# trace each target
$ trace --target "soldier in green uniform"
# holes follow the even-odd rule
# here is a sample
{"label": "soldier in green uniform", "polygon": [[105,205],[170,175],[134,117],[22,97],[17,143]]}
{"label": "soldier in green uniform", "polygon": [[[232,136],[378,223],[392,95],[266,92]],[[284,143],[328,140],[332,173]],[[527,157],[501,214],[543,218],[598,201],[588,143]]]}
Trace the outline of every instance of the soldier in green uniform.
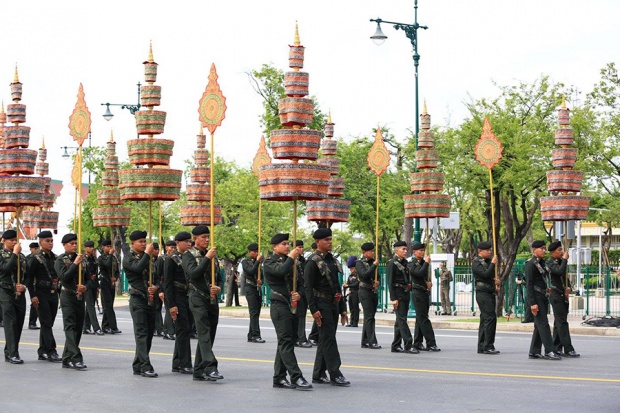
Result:
{"label": "soldier in green uniform", "polygon": [[451,271],[446,267],[446,261],[442,261],[440,264],[439,280],[440,282],[440,290],[442,311],[441,315],[452,315],[450,293],[450,284],[453,279]]}
{"label": "soldier in green uniform", "polygon": [[[344,377],[340,370],[341,361],[336,338],[336,333],[339,315],[343,326],[348,320],[345,303],[342,299],[342,293],[337,274],[342,272],[340,265],[331,253],[332,247],[332,231],[328,228],[320,228],[314,232],[313,237],[317,244],[317,249],[308,259],[304,271],[306,294],[310,310],[319,330],[319,338],[313,373],[313,383],[331,383],[337,386],[349,386],[350,382]],[[328,379],[325,373],[326,369],[331,377]]]}
{"label": "soldier in green uniform", "polygon": [[262,303],[260,290],[262,283],[262,278],[260,281],[257,279],[258,271],[263,260],[263,256],[258,253],[258,243],[252,243],[247,246],[249,256],[242,260],[242,267],[245,278],[245,294],[248,305],[250,319],[249,330],[247,336],[248,342],[261,343],[265,342],[261,336],[259,321]]}
{"label": "soldier in green uniform", "polygon": [[159,274],[160,286],[160,297],[163,302],[164,313],[163,328],[164,331],[163,340],[174,340],[176,339],[174,322],[169,309],[166,304],[165,293],[165,287],[164,283],[166,262],[176,250],[176,242],[171,240],[165,242],[164,246],[165,246],[164,254],[159,257],[157,261],[157,274]]}
{"label": "soldier in green uniform", "polygon": [[[277,349],[274,364],[273,387],[303,390],[308,390],[313,387],[304,378],[298,364],[294,351],[294,345],[297,340],[297,336],[299,317],[293,313],[294,303],[299,303],[301,297],[298,291],[293,292],[293,270],[295,263],[295,259],[299,257],[303,250],[301,245],[289,252],[289,234],[275,234],[271,240],[273,254],[265,260],[263,267],[265,279],[271,289],[270,301],[271,299],[270,314],[277,336]],[[286,378],[287,372],[291,379],[290,383]]]}
{"label": "soldier in green uniform", "polygon": [[[544,241],[537,240],[532,243],[533,257],[526,262],[525,271],[527,294],[527,300],[533,314],[535,327],[533,333],[528,358],[534,359],[561,360],[561,357],[555,353],[554,349],[553,340],[548,322],[548,307],[549,303],[547,290],[550,286],[549,272],[548,272],[544,258],[546,250],[546,245]],[[545,347],[545,355],[540,354],[543,343]]]}
{"label": "soldier in green uniform", "polygon": [[357,276],[359,280],[359,297],[363,311],[364,321],[362,331],[361,344],[361,348],[380,349],[381,347],[377,341],[375,330],[375,316],[378,304],[378,293],[379,281],[374,281],[375,272],[379,263],[375,258],[375,245],[370,242],[365,242],[361,247],[363,254],[361,258],[356,261],[355,267]]}
{"label": "soldier in green uniform", "polygon": [[350,270],[350,274],[345,284],[343,284],[343,290],[349,289],[348,299],[349,305],[349,310],[351,315],[350,322],[344,327],[358,327],[360,309],[359,311],[359,281],[355,267],[357,260],[357,256],[350,256],[347,261],[347,266]]}
{"label": "soldier in green uniform", "polygon": [[[28,328],[28,329],[35,330],[41,329],[36,324],[38,317],[37,310],[31,302],[30,304]],[[30,254],[26,256],[26,262],[29,263],[30,261],[30,257],[34,254],[38,252],[40,248],[38,242],[34,242],[29,244]]]}
{"label": "soldier in green uniform", "polygon": [[299,302],[297,304],[297,315],[299,319],[297,329],[297,337],[295,343],[295,347],[306,348],[312,348],[313,345],[311,344],[306,335],[306,319],[308,308],[308,304],[305,292],[304,277],[304,270],[306,262],[304,255],[304,244],[303,240],[296,240],[296,248],[301,248],[301,252],[297,260],[297,269],[296,273],[297,277],[297,291],[300,296]]}
{"label": "soldier in green uniform", "polygon": [[[416,313],[416,319],[413,342],[413,347],[421,351],[431,351],[436,352],[440,351],[436,344],[434,332],[431,322],[428,316],[430,304],[430,292],[433,284],[428,280],[428,273],[430,261],[430,256],[424,256],[426,244],[414,243],[412,248],[413,252],[413,256],[410,267],[412,286],[412,297],[414,306]],[[423,344],[424,339],[426,342],[426,348]]]}
{"label": "soldier in green uniform", "polygon": [[79,346],[83,330],[85,314],[85,306],[84,295],[88,288],[79,282],[79,272],[82,271],[82,283],[87,277],[83,263],[84,255],[77,255],[77,234],[70,234],[63,235],[62,242],[65,252],[57,257],[54,266],[62,287],[60,299],[65,337],[65,345],[62,357],[62,367],[80,370],[84,370],[88,367],[83,363],[83,357]]}
{"label": "soldier in green uniform", "polygon": [[[219,317],[219,308],[216,296],[221,292],[223,282],[216,256],[217,252],[215,247],[208,249],[210,236],[208,227],[204,225],[198,225],[192,231],[195,243],[194,247],[182,255],[182,262],[185,275],[189,282],[189,298],[190,308],[195,321],[198,337],[198,341],[194,363],[194,370],[193,379],[199,381],[214,381],[224,379],[218,370],[218,362],[213,352],[213,345],[216,334]],[[212,284],[212,270],[215,275],[215,284]]]}
{"label": "soldier in green uniform", "polygon": [[171,318],[174,322],[175,334],[175,344],[173,353],[172,368],[172,372],[176,372],[184,374],[193,374],[191,355],[190,332],[190,312],[188,296],[188,283],[182,265],[182,255],[190,249],[191,233],[182,231],[176,234],[175,239],[175,248],[165,261],[164,268],[164,288],[165,306]]}
{"label": "soldier in green uniform", "polygon": [[[84,242],[84,262],[82,266],[82,270],[84,278],[85,285],[87,289],[84,295],[84,300],[86,307],[86,314],[84,318],[83,333],[88,334],[104,335],[97,318],[97,313],[95,307],[95,303],[97,299],[99,284],[98,279],[99,269],[93,241],[88,240]],[[93,328],[91,333],[91,324]]]}
{"label": "soldier in green uniform", "polygon": [[[4,246],[0,252],[0,302],[2,305],[2,311],[4,326],[4,334],[5,340],[4,353],[5,361],[14,364],[24,364],[19,353],[19,344],[24,324],[26,308],[25,292],[26,290],[25,286],[22,282],[26,269],[26,262],[25,257],[21,252],[21,246],[18,241],[16,231],[12,230],[6,230],[2,236],[2,241]],[[18,260],[20,260],[20,283],[17,279],[18,267]]]}
{"label": "soldier in green uniform", "polygon": [[569,305],[568,296],[572,290],[568,279],[566,275],[567,269],[568,251],[564,252],[560,241],[554,241],[549,246],[550,258],[547,262],[547,267],[550,273],[550,299],[553,310],[554,318],[553,336],[555,352],[560,356],[574,358],[581,356],[575,350],[572,344],[567,317]]}
{"label": "soldier in green uniform", "polygon": [[[407,245],[405,241],[396,241],[393,246],[394,255],[386,264],[387,281],[390,299],[394,308],[396,318],[394,326],[394,338],[391,345],[391,352],[402,352],[412,354],[416,354],[420,351],[413,347],[413,340],[410,329],[407,323],[407,315],[409,308],[410,301],[411,281],[410,270],[406,259],[407,251]],[[404,341],[404,348],[400,346]]]}
{"label": "soldier in green uniform", "polygon": [[114,309],[115,285],[119,277],[118,262],[116,257],[110,240],[105,240],[101,242],[102,249],[102,253],[98,258],[98,263],[100,271],[100,288],[103,311],[102,326],[104,334],[121,334],[122,332],[118,327]]}
{"label": "soldier in green uniform", "polygon": [[57,354],[56,344],[52,329],[54,324],[58,309],[59,296],[57,291],[61,287],[58,283],[58,277],[54,267],[56,256],[52,251],[53,245],[53,236],[51,232],[46,230],[38,234],[39,242],[41,250],[31,256],[28,266],[25,283],[29,291],[32,303],[37,309],[41,326],[40,333],[38,353],[38,359],[53,362],[62,362],[62,358]]}
{"label": "soldier in green uniform", "polygon": [[122,263],[123,268],[130,286],[129,292],[130,296],[129,307],[133,322],[136,345],[135,357],[132,364],[133,374],[151,378],[157,377],[149,358],[153,335],[155,328],[155,304],[154,297],[157,293],[158,285],[149,286],[149,267],[153,256],[155,256],[155,251],[152,244],[146,244],[147,231],[133,231],[129,237],[131,244],[131,251],[124,256]]}
{"label": "soldier in green uniform", "polygon": [[475,282],[476,299],[480,312],[480,317],[477,352],[481,354],[495,355],[501,352],[496,350],[494,345],[497,321],[497,317],[495,308],[496,304],[496,286],[500,284],[498,279],[494,281],[495,267],[497,263],[498,259],[495,254],[491,260],[491,254],[492,242],[485,241],[478,244],[478,256],[473,261],[472,266],[472,270]]}

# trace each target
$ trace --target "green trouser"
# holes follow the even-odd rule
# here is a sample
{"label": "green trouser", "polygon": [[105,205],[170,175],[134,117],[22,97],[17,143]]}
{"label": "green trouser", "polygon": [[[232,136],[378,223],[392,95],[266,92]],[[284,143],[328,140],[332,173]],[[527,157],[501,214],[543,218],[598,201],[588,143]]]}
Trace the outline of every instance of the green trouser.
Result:
{"label": "green trouser", "polygon": [[436,346],[436,341],[433,328],[429,316],[430,297],[428,292],[413,288],[412,293],[412,297],[416,314],[416,320],[414,329],[413,346],[415,347],[419,347],[423,345],[423,340],[427,341],[425,346],[429,347]]}
{"label": "green trouser", "polygon": [[378,300],[378,295],[371,290],[361,287],[359,293],[359,298],[362,306],[364,319],[361,338],[361,345],[367,345],[378,344],[375,331],[375,315],[377,310]]}
{"label": "green trouser", "polygon": [[62,357],[63,363],[74,362],[83,362],[83,358],[79,346],[82,335],[85,313],[85,304],[83,300],[78,300],[76,293],[63,290],[61,293],[60,302],[62,313],[63,323],[63,327],[65,335],[65,345]]}
{"label": "green trouser", "polygon": [[132,366],[134,372],[146,372],[154,369],[150,361],[149,355],[152,343],[153,335],[155,328],[155,306],[148,306],[148,298],[132,294],[129,301],[129,307],[133,322],[134,332],[136,347],[135,355]]}
{"label": "green trouser", "polygon": [[250,319],[248,334],[247,336],[248,340],[255,338],[261,338],[261,334],[259,321],[261,309],[261,298],[260,291],[254,286],[246,284],[245,293],[249,311]]}
{"label": "green trouser", "polygon": [[56,344],[52,329],[58,310],[58,303],[59,297],[56,292],[50,293],[49,290],[46,292],[38,290],[36,295],[39,301],[38,312],[40,324],[41,325],[39,342],[38,355],[46,354],[49,355],[57,354]]}
{"label": "green trouser", "polygon": [[497,318],[495,308],[496,298],[494,293],[488,291],[476,290],[476,299],[480,312],[480,318],[478,338],[478,351],[493,350],[495,349],[494,344],[496,332]]}
{"label": "green trouser", "polygon": [[194,318],[198,337],[198,341],[194,363],[194,376],[197,377],[204,373],[209,374],[217,370],[218,362],[213,352],[212,348],[216,333],[219,316],[219,307],[217,302],[212,303],[210,297],[202,294],[192,289],[189,299],[190,308]]}
{"label": "green trouser", "polygon": [[190,314],[189,301],[185,290],[176,289],[174,300],[178,310],[177,318],[174,324],[176,339],[173,354],[172,368],[192,368],[190,336]]}
{"label": "green trouser", "polygon": [[340,371],[341,361],[336,339],[336,333],[339,315],[338,310],[338,306],[330,301],[319,298],[317,301],[317,307],[321,314],[322,320],[321,327],[318,328],[319,332],[319,337],[317,350],[313,372],[313,379],[318,379],[323,376],[325,371],[328,371],[332,380],[343,375]]}
{"label": "green trouser", "polygon": [[19,344],[22,332],[25,316],[26,309],[25,292],[16,297],[13,291],[2,288],[0,288],[0,298],[2,318],[4,324],[5,344],[4,351],[5,359],[11,357],[19,357]]}
{"label": "green trouser", "polygon": [[84,294],[84,302],[86,306],[86,311],[85,322],[82,329],[89,330],[92,324],[94,333],[95,332],[101,329],[100,325],[98,321],[97,314],[95,306],[97,295],[97,289],[89,287]]}
{"label": "green trouser", "polygon": [[302,373],[299,367],[294,351],[294,346],[297,339],[297,334],[299,318],[296,314],[292,314],[291,309],[289,304],[279,300],[272,300],[270,307],[270,314],[277,336],[278,344],[274,364],[274,371],[273,382],[277,384],[281,380],[286,378],[287,371],[290,376],[291,382],[295,382],[298,378],[302,377]]}

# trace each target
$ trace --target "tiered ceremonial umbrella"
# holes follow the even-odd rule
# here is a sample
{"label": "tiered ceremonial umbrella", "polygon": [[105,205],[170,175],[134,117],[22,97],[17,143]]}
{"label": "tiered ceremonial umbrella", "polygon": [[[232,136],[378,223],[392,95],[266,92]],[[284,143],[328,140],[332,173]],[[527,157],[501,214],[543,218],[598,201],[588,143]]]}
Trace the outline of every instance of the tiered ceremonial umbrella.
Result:
{"label": "tiered ceremonial umbrella", "polygon": [[[263,134],[260,140],[259,144],[259,148],[254,158],[253,157],[252,171],[257,178],[259,178],[260,170],[262,166],[271,164],[272,160],[266,147],[266,142]],[[260,254],[261,248],[262,222],[262,199],[259,195],[259,206],[258,229],[258,250]],[[261,266],[258,266],[257,279],[259,282],[261,278]]]}

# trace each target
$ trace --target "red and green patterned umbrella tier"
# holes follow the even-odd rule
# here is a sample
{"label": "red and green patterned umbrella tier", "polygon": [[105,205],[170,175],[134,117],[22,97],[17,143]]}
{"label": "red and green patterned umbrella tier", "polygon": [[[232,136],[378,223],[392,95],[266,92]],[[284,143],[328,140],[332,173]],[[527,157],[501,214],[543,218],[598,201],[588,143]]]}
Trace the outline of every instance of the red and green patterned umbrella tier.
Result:
{"label": "red and green patterned umbrella tier", "polygon": [[286,72],[284,76],[285,94],[288,96],[304,96],[308,95],[309,81],[309,74],[306,72],[296,72]]}
{"label": "red and green patterned umbrella tier", "polygon": [[156,82],[157,72],[157,68],[158,64],[154,62],[144,62],[145,80],[148,83],[152,83]]}
{"label": "red and green patterned umbrella tier", "polygon": [[22,222],[25,227],[29,227],[43,229],[57,229],[58,219],[60,213],[52,211],[26,210],[21,213]]}
{"label": "red and green patterned umbrella tier", "polygon": [[20,101],[22,97],[22,83],[18,82],[14,83],[10,83],[11,92],[11,100],[15,102],[16,101]]}
{"label": "red and green patterned umbrella tier", "polygon": [[129,160],[132,165],[169,165],[170,158],[173,152],[174,141],[165,139],[149,138],[142,138],[140,139],[129,140],[127,143]]}
{"label": "red and green patterned umbrella tier", "polygon": [[304,46],[298,45],[300,46],[290,46],[289,55],[289,67],[292,68],[299,68],[299,69],[303,68],[304,54]]}
{"label": "red and green patterned umbrella tier", "polygon": [[203,202],[210,201],[210,185],[202,184],[187,184],[186,189],[186,196],[188,201]]}
{"label": "red and green patterned umbrella tier", "polygon": [[278,105],[280,121],[283,127],[290,127],[296,125],[304,126],[311,123],[314,115],[314,104],[312,99],[303,97],[289,97],[280,99]]}
{"label": "red and green patterned umbrella tier", "polygon": [[325,137],[332,138],[334,135],[334,123],[326,123],[324,127],[324,133]]}
{"label": "red and green patterned umbrella tier", "polygon": [[179,170],[152,168],[133,168],[119,171],[119,188],[121,191],[121,198],[123,201],[132,200],[136,201],[153,200],[169,201],[178,199],[180,195],[181,181],[183,171]]}
{"label": "red and green patterned umbrella tier", "polygon": [[573,134],[573,128],[559,128],[561,129],[556,129],[555,134],[555,144],[558,145],[568,146],[573,145],[574,141]]}
{"label": "red and green patterned umbrella tier", "polygon": [[199,149],[195,151],[194,152],[194,163],[197,165],[208,165],[210,162],[210,158],[209,151],[206,149]]}
{"label": "red and green patterned umbrella tier", "polygon": [[0,206],[40,206],[43,202],[45,190],[45,179],[41,177],[9,176],[0,176]]}
{"label": "red and green patterned umbrella tier", "polygon": [[328,195],[331,197],[340,197],[344,195],[344,189],[345,187],[344,178],[332,176],[328,189]]}
{"label": "red and green patterned umbrella tier", "polygon": [[[337,141],[333,139],[324,139],[322,140],[321,151],[323,156],[332,156],[336,155],[337,151]],[[327,136],[327,126],[326,124],[325,133],[326,138]]]}
{"label": "red and green patterned umbrella tier", "polygon": [[49,164],[45,162],[37,162],[35,165],[35,172],[36,174],[41,176],[48,175],[49,173]]}
{"label": "red and green patterned umbrella tier", "polygon": [[52,208],[56,200],[56,195],[52,192],[46,192],[43,196],[43,202],[41,206],[43,208]]}
{"label": "red and green patterned umbrella tier", "polygon": [[559,124],[563,126],[567,126],[570,125],[570,116],[569,112],[570,112],[568,108],[560,108],[558,112],[558,120]]}
{"label": "red and green patterned umbrella tier", "polygon": [[418,147],[421,148],[434,148],[434,134],[432,131],[428,130],[420,130],[418,136]]}
{"label": "red and green patterned umbrella tier", "polygon": [[580,192],[581,190],[583,178],[583,172],[575,170],[551,170],[547,172],[547,184],[549,192]]}
{"label": "red and green patterned umbrella tier", "polygon": [[306,212],[308,221],[315,222],[323,221],[334,222],[348,222],[349,220],[350,207],[351,201],[344,199],[333,199],[329,199],[316,201],[308,201],[306,204]]}
{"label": "red and green patterned umbrella tier", "polygon": [[152,107],[159,106],[161,101],[161,86],[151,85],[144,85],[140,87],[141,97],[141,106],[148,107]]}
{"label": "red and green patterned umbrella tier", "polygon": [[100,206],[107,205],[122,205],[124,202],[120,198],[120,190],[116,189],[101,189],[97,191],[97,200]]}
{"label": "red and green patterned umbrella tier", "polygon": [[445,182],[444,173],[440,172],[429,171],[425,172],[410,173],[411,192],[419,191],[422,192],[439,191],[443,190],[444,184]]}
{"label": "red and green patterned umbrella tier", "polygon": [[210,168],[205,166],[194,166],[190,171],[190,177],[191,181],[195,183],[202,184],[209,182],[210,176]]}
{"label": "red and green patterned umbrella tier", "polygon": [[13,174],[21,174],[28,175],[33,174],[36,162],[37,152],[29,149],[13,149],[9,150],[0,150],[0,173]]}
{"label": "red and green patterned umbrella tier", "polygon": [[281,164],[270,164],[262,166],[259,173],[259,187],[261,199],[265,199],[279,201],[289,201],[294,199],[303,200],[316,200],[328,198],[329,194],[330,171],[328,167],[315,164],[294,164],[285,163]]}
{"label": "red and green patterned umbrella tier", "polygon": [[320,165],[324,165],[330,167],[330,172],[332,175],[336,175],[339,173],[340,159],[338,158],[331,157],[329,158],[319,158],[317,162]]}
{"label": "red and green patterned umbrella tier", "polygon": [[418,169],[429,169],[436,168],[438,163],[438,150],[419,150],[415,152],[416,165]]}
{"label": "red and green patterned umbrella tier", "polygon": [[424,113],[420,115],[420,127],[422,130],[426,130],[430,129],[431,122],[431,118],[430,114],[426,113]]}
{"label": "red and green patterned umbrella tier", "polygon": [[320,131],[305,129],[280,129],[271,131],[271,146],[274,159],[301,159],[316,160],[318,157],[318,152],[322,135]]}
{"label": "red and green patterned umbrella tier", "polygon": [[140,111],[135,114],[136,123],[137,131],[139,135],[156,135],[164,133],[164,127],[166,119],[166,112],[162,111],[150,110]]}
{"label": "red and green patterned umbrella tier", "polygon": [[554,168],[559,169],[569,168],[573,168],[575,164],[577,156],[577,148],[556,148],[552,150],[552,163]]}
{"label": "red and green patterned umbrella tier", "polygon": [[29,137],[31,129],[29,126],[15,125],[13,126],[6,126],[4,130],[5,130],[5,144],[4,149],[21,148],[28,148],[29,144]]}
{"label": "red and green patterned umbrella tier", "polygon": [[580,220],[586,220],[589,210],[590,198],[586,196],[578,196],[572,195],[568,196],[562,195],[543,197],[540,199],[541,211],[541,216],[543,221],[557,221]]}
{"label": "red and green patterned umbrella tier", "polygon": [[106,145],[107,149],[107,154],[110,155],[115,155],[116,151],[116,142],[112,141],[108,141]]}
{"label": "red and green patterned umbrella tier", "polygon": [[200,149],[204,149],[206,144],[206,135],[202,134],[198,134],[200,135],[197,135],[197,148]]}
{"label": "red and green patterned umbrella tier", "polygon": [[119,227],[124,226],[126,227],[130,225],[131,213],[131,208],[119,207],[108,207],[104,208],[93,208],[92,213],[93,225],[96,227]]}
{"label": "red and green patterned umbrella tier", "polygon": [[7,120],[10,123],[22,123],[26,122],[26,105],[15,103],[11,103],[13,104],[8,104],[6,108]]}
{"label": "red and green patterned umbrella tier", "polygon": [[450,208],[451,204],[450,199],[450,195],[444,194],[421,194],[405,195],[404,197],[405,217],[410,218],[437,218],[435,217],[448,218],[450,215]]}
{"label": "red and green patterned umbrella tier", "polygon": [[102,174],[102,185],[104,186],[113,187],[117,187],[119,183],[118,172],[118,171],[114,170],[116,171],[103,171]]}
{"label": "red and green patterned umbrella tier", "polygon": [[[210,204],[187,204],[180,206],[180,212],[181,224],[185,226],[207,225],[211,225]],[[222,224],[222,213],[220,205],[214,205],[214,225]]]}
{"label": "red and green patterned umbrella tier", "polygon": [[104,168],[108,170],[114,170],[118,169],[119,165],[118,156],[114,155],[108,155],[106,158],[104,165]]}
{"label": "red and green patterned umbrella tier", "polygon": [[43,162],[46,161],[47,155],[47,149],[45,148],[39,148],[38,151],[38,160],[39,162]]}

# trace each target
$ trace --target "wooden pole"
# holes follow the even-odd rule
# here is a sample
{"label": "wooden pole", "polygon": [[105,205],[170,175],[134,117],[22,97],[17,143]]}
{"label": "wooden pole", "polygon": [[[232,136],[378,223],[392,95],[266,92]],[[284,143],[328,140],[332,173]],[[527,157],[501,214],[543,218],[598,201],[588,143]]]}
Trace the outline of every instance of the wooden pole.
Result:
{"label": "wooden pole", "polygon": [[[490,168],[489,170],[490,188],[491,210],[492,231],[493,253],[496,257],[497,255],[496,231],[495,226],[495,216],[494,197],[493,184],[492,171]],[[498,278],[498,263],[494,266],[495,274],[495,280],[499,279]]]}
{"label": "wooden pole", "polygon": [[163,231],[162,227],[162,223],[163,219],[162,218],[162,201],[158,201],[159,213],[159,227],[158,238],[160,246],[160,253],[165,253],[165,248],[164,243],[162,237],[162,231]]}
{"label": "wooden pole", "polygon": [[[426,222],[426,236],[425,255],[429,255],[430,249],[430,242],[429,244],[430,238],[429,217],[425,218]],[[432,282],[432,269],[430,264],[428,267],[427,277],[429,282]]]}
{"label": "wooden pole", "polygon": [[[375,260],[378,260],[379,245],[378,244],[379,233],[380,201],[380,175],[377,175],[376,188],[376,211],[375,234],[375,252],[376,250]],[[374,281],[378,281],[378,266],[375,270],[375,274]]]}
{"label": "wooden pole", "polygon": [[[210,177],[209,181],[210,187],[210,247],[215,248],[214,216],[214,150],[214,135],[215,134],[211,133],[210,138]],[[215,256],[211,261],[211,285],[214,286],[215,284],[215,267],[214,262],[216,258]],[[211,295],[211,301],[214,302],[216,298],[214,295]]]}
{"label": "wooden pole", "polygon": [[[77,233],[78,241],[77,250],[78,256],[82,251],[82,176],[81,171],[79,175],[79,179],[78,212],[78,229]],[[82,276],[82,265],[81,262],[78,266],[78,285],[81,285],[83,283]],[[78,150],[79,152],[79,170],[82,171],[82,146],[80,145]],[[80,297],[83,295],[79,292],[78,295]]]}
{"label": "wooden pole", "polygon": [[[152,243],[152,200],[149,200],[148,213],[148,229],[149,243],[153,244]],[[149,257],[149,286],[150,288],[153,284],[153,276],[152,261],[152,257]]]}
{"label": "wooden pole", "polygon": [[[19,244],[20,230],[20,219],[21,209],[18,204],[17,206],[16,204],[16,224],[17,240]],[[21,284],[21,258],[19,254],[17,257],[17,277],[16,282],[17,284]],[[16,297],[17,297],[21,294],[20,292],[16,292]]]}
{"label": "wooden pole", "polygon": [[[294,214],[293,229],[293,248],[296,248],[297,224],[297,199],[296,196],[293,200],[293,210]],[[293,285],[292,292],[297,292],[297,258],[295,258],[293,268],[293,279],[292,281]],[[291,312],[295,315],[297,308],[297,301],[291,301]]]}
{"label": "wooden pole", "polygon": [[[262,200],[259,195],[259,210],[258,215],[259,213],[258,222],[258,253],[260,256],[261,250],[261,244],[262,222]],[[259,263],[257,271],[257,280],[260,281],[261,279],[261,267]]]}

